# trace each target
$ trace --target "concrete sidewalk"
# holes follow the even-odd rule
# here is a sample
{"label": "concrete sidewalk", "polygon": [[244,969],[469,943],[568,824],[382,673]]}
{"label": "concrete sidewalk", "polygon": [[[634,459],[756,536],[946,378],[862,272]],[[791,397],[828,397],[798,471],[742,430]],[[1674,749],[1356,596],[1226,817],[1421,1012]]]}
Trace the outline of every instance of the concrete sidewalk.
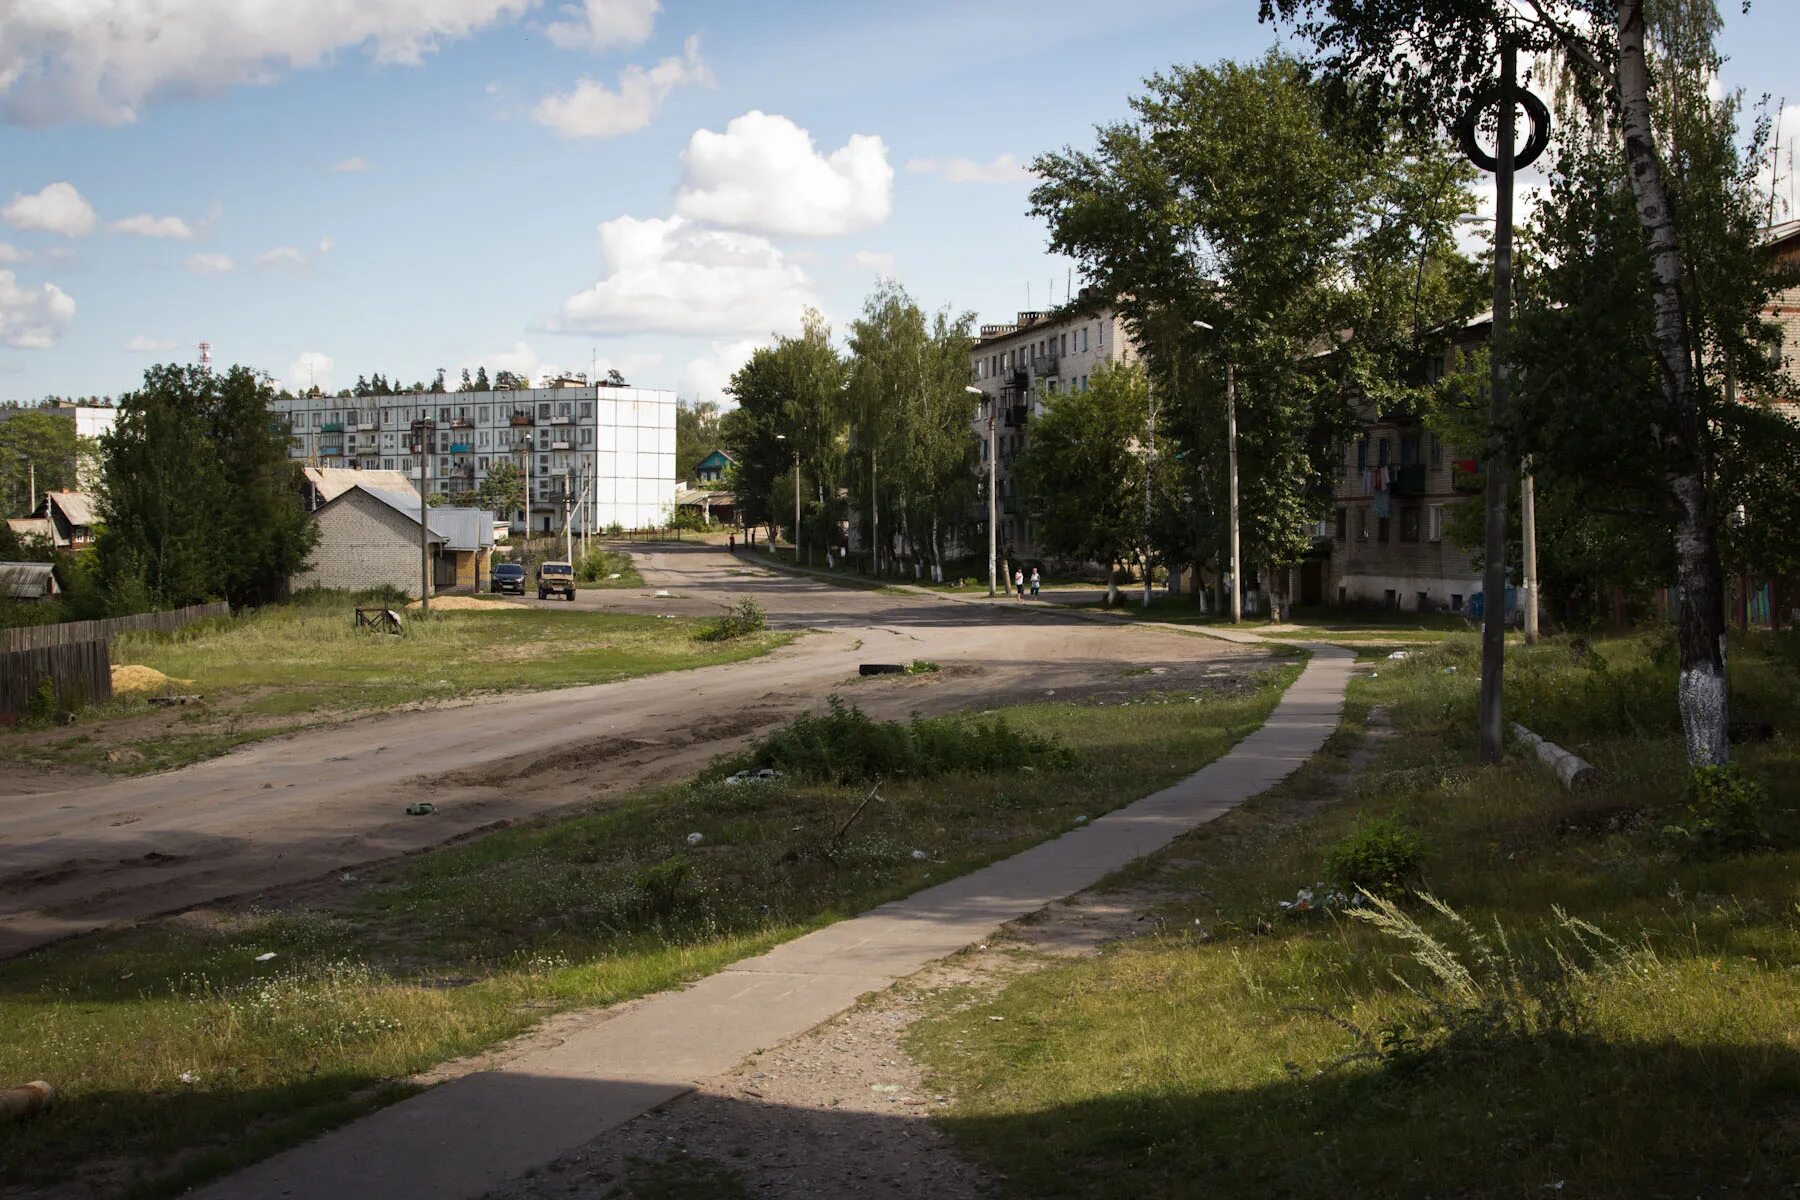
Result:
{"label": "concrete sidewalk", "polygon": [[331,1197],[335,1200],[445,1200],[478,1196],[729,1069],[757,1051],[783,1042],[919,969],[989,935],[1000,925],[1081,890],[1279,782],[1307,760],[1337,726],[1355,655],[1333,646],[1312,646],[1312,659],[1265,724],[1203,770],[1163,790],[1002,862],[796,939],[689,986],[604,1010],[557,1045],[533,1050],[499,1068],[446,1083],[201,1190],[206,1200]]}

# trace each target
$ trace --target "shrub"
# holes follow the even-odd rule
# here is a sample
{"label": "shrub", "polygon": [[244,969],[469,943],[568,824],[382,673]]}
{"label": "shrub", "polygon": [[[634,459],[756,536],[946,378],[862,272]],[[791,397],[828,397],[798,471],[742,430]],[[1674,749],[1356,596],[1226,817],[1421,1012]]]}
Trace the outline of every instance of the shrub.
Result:
{"label": "shrub", "polygon": [[1360,821],[1354,830],[1326,852],[1325,869],[1328,877],[1345,891],[1360,890],[1374,896],[1392,895],[1416,878],[1427,852],[1424,839],[1387,818],[1368,818]]}
{"label": "shrub", "polygon": [[27,699],[23,714],[24,721],[29,724],[42,724],[50,722],[56,714],[58,707],[58,693],[54,682],[49,678],[41,679]]}
{"label": "shrub", "polygon": [[1681,817],[1663,829],[1664,836],[1681,851],[1697,856],[1758,848],[1770,844],[1771,805],[1769,793],[1760,784],[1743,776],[1736,764],[1721,766],[1706,765],[1693,768],[1690,777],[1688,802]]}
{"label": "shrub", "polygon": [[766,628],[766,619],[763,609],[754,598],[744,597],[731,606],[726,614],[696,635],[702,641],[726,641],[761,632]]}
{"label": "shrub", "polygon": [[836,695],[830,697],[826,714],[804,714],[752,746],[746,763],[729,764],[726,771],[745,766],[773,769],[796,778],[820,782],[851,783],[896,776],[928,777],[951,772],[996,773],[1040,768],[1059,769],[1073,765],[1073,753],[1051,739],[1017,729],[1001,719],[939,718],[878,722]]}

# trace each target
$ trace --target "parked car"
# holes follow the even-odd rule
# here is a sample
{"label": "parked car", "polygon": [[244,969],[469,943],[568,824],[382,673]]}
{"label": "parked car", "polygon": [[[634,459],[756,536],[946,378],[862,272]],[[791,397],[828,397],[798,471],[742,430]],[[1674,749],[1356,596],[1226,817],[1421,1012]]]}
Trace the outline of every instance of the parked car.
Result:
{"label": "parked car", "polygon": [[538,599],[543,600],[552,594],[560,594],[572,602],[575,597],[575,585],[573,565],[565,561],[546,561],[538,565],[536,578]]}
{"label": "parked car", "polygon": [[524,566],[514,563],[499,563],[492,566],[490,573],[490,592],[495,593],[513,593],[524,596],[526,588],[526,572]]}

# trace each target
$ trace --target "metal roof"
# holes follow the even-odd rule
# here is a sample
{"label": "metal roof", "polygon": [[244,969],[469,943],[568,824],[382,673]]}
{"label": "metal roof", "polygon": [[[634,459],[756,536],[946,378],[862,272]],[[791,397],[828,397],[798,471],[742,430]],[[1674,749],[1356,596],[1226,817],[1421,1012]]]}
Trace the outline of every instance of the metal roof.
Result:
{"label": "metal roof", "polygon": [[[427,507],[427,525],[429,536],[452,550],[475,550],[493,545],[494,515],[487,510],[458,507]],[[418,521],[420,505],[417,493],[399,493],[357,482],[352,490],[360,491],[382,502],[414,523]]]}
{"label": "metal roof", "polygon": [[69,524],[79,526],[90,526],[96,523],[96,508],[90,495],[85,492],[47,492],[47,499],[60,510],[64,518]]}
{"label": "metal roof", "polygon": [[55,578],[53,564],[37,563],[0,562],[0,594],[15,599],[35,599],[58,594],[60,589]]}
{"label": "metal roof", "polygon": [[417,490],[405,472],[392,470],[359,470],[346,468],[316,467],[303,467],[305,476],[319,493],[322,502],[328,502],[355,486],[380,488],[411,496],[415,508],[417,504]]}

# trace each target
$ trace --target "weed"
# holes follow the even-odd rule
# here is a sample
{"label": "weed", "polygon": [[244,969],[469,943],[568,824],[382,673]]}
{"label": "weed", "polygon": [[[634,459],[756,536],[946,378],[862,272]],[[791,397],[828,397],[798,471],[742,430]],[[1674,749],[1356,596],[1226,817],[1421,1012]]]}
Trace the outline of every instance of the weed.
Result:
{"label": "weed", "polygon": [[1723,766],[1703,765],[1691,770],[1688,802],[1682,816],[1661,830],[1666,838],[1681,852],[1697,857],[1756,848],[1770,844],[1771,805],[1768,791],[1756,781],[1746,778],[1735,764]]}
{"label": "weed", "polygon": [[768,767],[800,779],[845,784],[890,777],[927,777],[954,772],[997,773],[1010,771],[1066,768],[1073,763],[1073,754],[1053,740],[1016,728],[997,716],[989,719],[952,717],[878,722],[833,694],[823,715],[803,714],[754,745],[743,763],[732,762],[720,770]]}
{"label": "weed", "polygon": [[939,672],[941,668],[937,662],[929,660],[913,660],[906,665],[905,673],[911,675],[929,674]]}
{"label": "weed", "polygon": [[766,628],[766,617],[760,604],[753,597],[743,597],[730,607],[726,614],[718,619],[695,635],[699,640],[711,642],[728,641],[761,632]]}
{"label": "weed", "polygon": [[1328,849],[1325,858],[1325,870],[1330,879],[1346,891],[1361,891],[1380,896],[1392,895],[1417,878],[1428,849],[1424,839],[1391,819],[1378,817],[1361,820],[1352,832]]}

